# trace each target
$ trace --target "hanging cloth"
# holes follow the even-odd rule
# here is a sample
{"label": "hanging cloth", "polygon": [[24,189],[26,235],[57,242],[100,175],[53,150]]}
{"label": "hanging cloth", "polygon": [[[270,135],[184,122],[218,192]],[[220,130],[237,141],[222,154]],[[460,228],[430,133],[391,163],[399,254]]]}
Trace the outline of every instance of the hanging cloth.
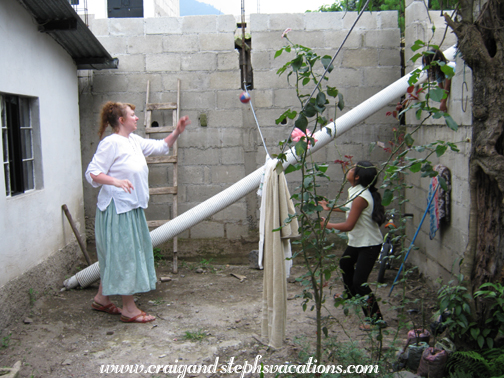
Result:
{"label": "hanging cloth", "polygon": [[[289,214],[295,214],[295,209],[288,190],[284,172],[279,174],[275,171],[277,160],[268,160],[265,166],[265,174],[262,192],[260,215],[259,267],[264,268],[261,336],[268,339],[269,346],[277,349],[282,347],[285,333],[287,306],[287,289],[286,282],[293,260],[287,259],[292,257],[290,238],[298,237],[298,225],[297,218],[293,218],[290,223],[285,224],[285,220],[289,217]],[[272,231],[281,227],[281,231]]]}
{"label": "hanging cloth", "polygon": [[[434,168],[438,173],[437,177],[432,177],[429,188],[429,199],[434,194],[434,197],[429,208],[430,224],[430,229],[429,236],[431,240],[435,237],[436,233],[440,226],[441,221],[449,222],[450,218],[450,206],[451,184],[451,172],[446,166],[438,164]],[[440,177],[444,179],[447,186],[447,190],[444,190],[440,185],[437,191],[433,193],[439,182]]]}

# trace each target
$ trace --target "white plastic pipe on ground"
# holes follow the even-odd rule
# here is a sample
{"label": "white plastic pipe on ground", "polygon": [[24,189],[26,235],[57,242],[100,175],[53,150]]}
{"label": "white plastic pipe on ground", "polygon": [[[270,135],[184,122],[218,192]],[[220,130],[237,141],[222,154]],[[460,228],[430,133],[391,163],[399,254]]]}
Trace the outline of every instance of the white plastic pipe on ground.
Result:
{"label": "white plastic pipe on ground", "polygon": [[[209,217],[224,209],[259,187],[264,167],[261,167],[228,188],[154,230],[150,232],[154,248],[167,241]],[[314,153],[365,119],[388,105],[394,100],[405,94],[409,86],[408,81],[411,75],[409,73],[337,119],[335,123],[332,123],[325,127],[331,131],[323,130],[318,131],[313,135],[318,142],[310,149],[310,153]],[[454,60],[456,47],[452,46],[443,53],[448,61]],[[287,160],[284,164],[284,168],[296,162],[295,156],[290,150],[287,154]],[[65,281],[64,285],[68,289],[76,287],[78,280],[72,278]],[[98,275],[93,282],[99,279],[99,269],[94,268],[95,263],[84,270],[98,271]],[[417,84],[422,84],[427,78],[424,72],[419,78]]]}

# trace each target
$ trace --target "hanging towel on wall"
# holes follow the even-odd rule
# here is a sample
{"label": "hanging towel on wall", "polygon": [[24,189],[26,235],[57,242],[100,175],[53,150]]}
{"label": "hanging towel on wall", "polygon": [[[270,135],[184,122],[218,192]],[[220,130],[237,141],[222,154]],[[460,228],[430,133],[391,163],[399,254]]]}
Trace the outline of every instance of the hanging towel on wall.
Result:
{"label": "hanging towel on wall", "polygon": [[[296,217],[288,224],[283,225],[290,214],[295,214],[295,209],[288,190],[284,172],[278,174],[275,169],[277,160],[271,160],[266,163],[260,211],[260,224],[259,267],[264,267],[263,286],[262,319],[261,331],[262,337],[267,338],[270,346],[274,348],[281,348],[285,335],[287,304],[287,292],[286,281],[293,261],[285,259],[292,256],[291,248],[289,239],[298,236],[298,223]],[[283,226],[280,231],[272,231]]]}
{"label": "hanging towel on wall", "polygon": [[[450,218],[450,206],[451,184],[451,173],[449,169],[443,165],[437,165],[433,168],[438,172],[437,176],[432,178],[429,187],[429,200],[433,194],[434,198],[432,201],[429,209],[430,223],[430,229],[429,236],[431,240],[435,237],[436,233],[440,226],[441,221],[449,222]],[[435,189],[439,182],[440,177],[444,179],[448,188],[446,190],[439,186],[438,190],[434,193]]]}

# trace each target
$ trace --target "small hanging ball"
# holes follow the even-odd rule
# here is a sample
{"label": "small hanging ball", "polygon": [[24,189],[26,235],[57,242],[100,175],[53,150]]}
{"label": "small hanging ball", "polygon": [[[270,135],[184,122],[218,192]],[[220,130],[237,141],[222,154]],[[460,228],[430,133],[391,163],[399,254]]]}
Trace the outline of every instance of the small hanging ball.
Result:
{"label": "small hanging ball", "polygon": [[241,102],[245,104],[249,102],[250,101],[250,97],[249,93],[245,92],[242,92],[239,97]]}

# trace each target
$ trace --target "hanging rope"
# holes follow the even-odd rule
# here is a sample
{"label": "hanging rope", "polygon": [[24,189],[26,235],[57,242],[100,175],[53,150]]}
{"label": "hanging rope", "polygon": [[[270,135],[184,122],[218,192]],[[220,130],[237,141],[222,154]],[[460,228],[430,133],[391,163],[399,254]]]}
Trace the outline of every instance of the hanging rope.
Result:
{"label": "hanging rope", "polygon": [[[271,157],[267,149],[265,141],[257,118],[255,112],[252,102],[251,98],[249,102],[251,109],[253,115],[262,141],[264,147],[267,155],[270,159]],[[250,93],[249,94],[247,87],[245,79],[244,81],[244,85],[245,91],[250,98]]]}

